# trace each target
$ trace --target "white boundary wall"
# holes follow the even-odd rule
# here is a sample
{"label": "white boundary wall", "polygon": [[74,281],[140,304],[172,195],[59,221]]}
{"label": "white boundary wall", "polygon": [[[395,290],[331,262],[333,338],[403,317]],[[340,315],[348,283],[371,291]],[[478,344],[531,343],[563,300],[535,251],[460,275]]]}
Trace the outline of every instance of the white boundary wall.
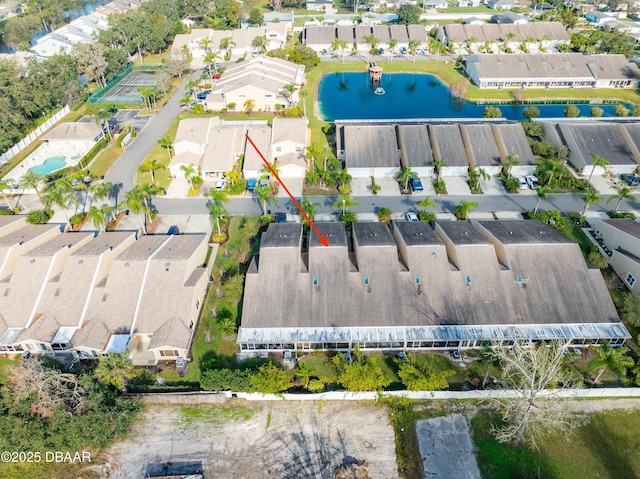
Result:
{"label": "white boundary wall", "polygon": [[66,105],[51,116],[41,125],[16,143],[0,156],[0,165],[4,164],[7,162],[21,151],[27,147],[41,135],[57,123],[61,119],[70,112],[70,107]]}
{"label": "white boundary wall", "polygon": [[[404,397],[417,400],[463,400],[467,399],[486,400],[494,398],[503,398],[516,397],[518,392],[511,390],[476,390],[474,391],[391,391],[382,393],[370,392],[353,393],[345,391],[338,391],[315,394],[285,394],[279,395],[255,393],[212,392],[166,393],[134,394],[143,398],[144,402],[168,404],[207,404],[223,402],[227,399],[238,398],[253,401],[323,401],[332,400],[343,401],[347,400],[364,401],[376,401],[383,397]],[[547,390],[542,392],[541,396],[563,397],[573,399],[591,399],[640,398],[640,388],[595,388],[593,389]]]}

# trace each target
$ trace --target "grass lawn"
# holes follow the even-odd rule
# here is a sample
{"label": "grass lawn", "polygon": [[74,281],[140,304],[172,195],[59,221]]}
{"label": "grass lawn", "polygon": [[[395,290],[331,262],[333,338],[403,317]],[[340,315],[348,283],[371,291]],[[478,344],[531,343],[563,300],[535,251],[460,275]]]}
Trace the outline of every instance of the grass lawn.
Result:
{"label": "grass lawn", "polygon": [[92,161],[87,168],[91,173],[92,176],[97,176],[99,177],[105,175],[110,168],[120,156],[124,150],[123,148],[117,146],[115,141],[112,140],[109,146],[101,151]]}
{"label": "grass lawn", "polygon": [[490,421],[486,413],[481,412],[471,421],[475,443],[478,450],[478,460],[483,479],[532,478],[536,477],[545,478],[631,478],[640,476],[640,457],[637,453],[640,443],[640,437],[637,433],[637,425],[640,420],[640,411],[610,411],[593,415],[590,422],[576,431],[567,443],[562,435],[547,437],[540,445],[540,449],[536,454],[522,447],[507,447],[496,442],[489,434]]}
{"label": "grass lawn", "polygon": [[[156,184],[162,188],[167,189],[171,181],[170,173],[167,167],[170,163],[170,159],[166,148],[161,147],[160,144],[156,144],[147,158],[154,160],[163,167],[154,171],[155,179]],[[136,184],[151,184],[151,173],[136,171]],[[178,126],[178,122],[174,121],[162,137],[167,136],[173,141],[175,138]]]}
{"label": "grass lawn", "polygon": [[[238,261],[232,253],[235,244],[239,242],[249,242],[250,238],[258,233],[258,216],[238,216],[232,218],[229,227],[229,241],[219,247],[212,274],[217,281],[210,286],[205,302],[200,320],[192,344],[191,355],[193,359],[189,367],[189,371],[181,380],[186,381],[199,381],[201,361],[210,353],[214,353],[218,355],[234,357],[238,350],[236,340],[224,340],[219,320],[224,317],[229,317],[239,324],[241,315],[241,306],[242,288],[238,288],[238,279],[243,285],[244,275],[240,270]],[[251,246],[252,253],[257,252],[259,245],[257,241]],[[217,290],[224,292],[224,296],[216,297]],[[220,273],[225,273],[225,279],[220,280]],[[206,341],[208,334],[212,342]],[[217,317],[212,314],[215,309]]]}
{"label": "grass lawn", "polygon": [[565,220],[565,226],[560,232],[572,240],[579,244],[582,251],[585,256],[591,251],[593,244],[582,230],[574,225],[572,223],[570,219]]}

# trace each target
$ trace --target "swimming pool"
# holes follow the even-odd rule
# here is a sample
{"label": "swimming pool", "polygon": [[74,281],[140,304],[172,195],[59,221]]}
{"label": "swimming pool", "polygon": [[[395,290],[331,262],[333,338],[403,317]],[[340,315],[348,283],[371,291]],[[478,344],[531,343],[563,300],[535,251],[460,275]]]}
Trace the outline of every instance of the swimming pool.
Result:
{"label": "swimming pool", "polygon": [[53,172],[61,169],[66,167],[66,156],[55,156],[46,159],[42,164],[31,167],[28,171],[43,175],[47,175]]}
{"label": "swimming pool", "polygon": [[[323,76],[319,86],[318,99],[321,115],[325,121],[333,121],[337,119],[416,119],[439,118],[483,118],[484,109],[492,103],[480,105],[451,97],[449,88],[436,77],[428,74],[406,73],[384,73],[379,85],[370,83],[368,72],[337,72]],[[501,111],[502,117],[511,120],[523,120],[522,110],[529,105],[512,103],[496,105]],[[557,104],[535,104],[540,111],[539,118],[564,117],[565,102]],[[598,106],[604,110],[604,116],[613,116],[614,105],[576,104],[581,116],[591,116],[591,107]],[[384,94],[375,94],[378,86],[384,88]]]}

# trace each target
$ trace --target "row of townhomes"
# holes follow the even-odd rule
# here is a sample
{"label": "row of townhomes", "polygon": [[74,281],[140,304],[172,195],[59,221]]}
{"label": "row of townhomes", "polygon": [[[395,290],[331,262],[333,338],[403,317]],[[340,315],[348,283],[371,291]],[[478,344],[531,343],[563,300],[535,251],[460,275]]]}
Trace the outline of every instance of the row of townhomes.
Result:
{"label": "row of townhomes", "polygon": [[535,168],[535,161],[522,126],[516,122],[474,120],[436,121],[427,123],[405,122],[361,122],[353,120],[336,122],[336,137],[338,158],[344,161],[349,174],[356,178],[377,177],[394,177],[401,167],[410,166],[419,176],[428,177],[433,176],[434,160],[445,160],[446,165],[442,169],[442,176],[465,176],[470,167],[481,167],[490,175],[497,175],[508,155],[517,155],[520,165],[514,167],[512,173],[520,175],[531,174]]}
{"label": "row of townhomes", "polygon": [[526,24],[467,24],[463,25],[457,24],[452,24],[439,27],[436,33],[436,38],[444,43],[454,52],[463,54],[472,53],[497,53],[509,49],[514,52],[549,53],[557,53],[559,44],[569,45],[570,41],[567,31],[560,22],[538,22]]}
{"label": "row of townhomes", "polygon": [[[255,150],[246,140],[247,134],[269,162],[277,161],[277,166],[280,171],[279,176],[286,178],[304,178],[307,170],[306,152],[309,140],[309,135],[306,118],[274,118],[272,125],[262,122],[253,123],[235,122],[224,122],[217,117],[185,119],[180,122],[174,142],[175,154],[171,161],[169,168],[173,176],[181,175],[181,165],[197,167],[201,172],[205,181],[215,181],[234,169],[242,171],[245,178],[259,178],[261,170],[266,167]],[[243,161],[239,164],[241,157]]]}
{"label": "row of townhomes", "polygon": [[256,47],[252,46],[254,39],[258,37],[266,37],[266,50],[268,51],[280,48],[286,43],[289,28],[285,22],[269,22],[263,26],[229,30],[200,29],[196,28],[192,29],[190,33],[176,35],[171,50],[171,55],[175,57],[181,57],[188,53],[192,68],[201,68],[204,64],[204,59],[207,53],[219,51],[223,54],[228,53],[231,59],[235,60],[248,54],[257,52]]}
{"label": "row of townhomes", "polygon": [[38,38],[33,46],[33,49],[37,55],[47,57],[63,53],[70,53],[75,44],[82,43],[93,43],[99,31],[108,28],[108,19],[109,15],[122,13],[129,10],[138,8],[141,4],[143,0],[115,0],[100,7],[89,15],[82,16],[59,28]]}
{"label": "row of townhomes", "polygon": [[[305,66],[292,63],[281,59],[259,55],[226,68],[224,72],[219,79],[213,81],[212,89],[205,99],[206,109],[213,111],[219,111],[223,109],[243,111],[246,100],[250,99],[254,101],[256,110],[271,111],[289,107],[298,102],[298,91],[304,83]],[[288,85],[295,87],[293,92],[288,92],[288,97],[283,96],[283,92]]]}
{"label": "row of townhomes", "polygon": [[395,47],[397,52],[402,48],[408,48],[410,41],[419,41],[421,47],[427,47],[427,33],[424,25],[394,25],[388,26],[384,25],[370,26],[358,25],[360,26],[318,26],[306,27],[303,32],[303,43],[317,52],[328,51],[333,51],[332,43],[337,39],[345,42],[347,46],[345,52],[335,52],[340,54],[355,50],[357,54],[369,51],[372,47],[364,38],[373,35],[378,41],[378,48],[389,49],[389,39],[393,39],[397,42]]}
{"label": "row of townhomes", "polygon": [[128,352],[135,365],[152,365],[164,360],[186,359],[207,287],[211,270],[204,265],[208,242],[205,234],[136,237],[136,232],[85,233],[61,232],[61,224],[27,225],[24,216],[0,216],[0,351],[43,353],[70,352],[79,358],[93,358],[108,352]]}
{"label": "row of townhomes", "polygon": [[538,221],[503,220],[473,222],[438,222],[434,228],[424,222],[394,222],[392,232],[385,223],[355,222],[348,236],[343,223],[317,223],[320,233],[328,238],[329,246],[322,246],[314,232],[304,242],[302,225],[290,223],[272,224],[262,238],[259,256],[253,260],[247,273],[241,325],[237,340],[242,351],[251,354],[258,351],[312,351],[316,349],[347,351],[357,346],[364,350],[435,350],[476,348],[488,342],[494,345],[509,345],[516,341],[562,340],[579,347],[603,340],[613,345],[620,345],[631,336],[620,320],[600,272],[586,264],[578,245],[550,227]]}
{"label": "row of townhomes", "polygon": [[474,84],[482,88],[635,88],[640,84],[640,70],[637,65],[628,61],[623,54],[608,54],[586,55],[578,53],[560,53],[555,55],[537,54],[513,55],[500,54],[494,55],[468,55],[465,60],[467,73]]}

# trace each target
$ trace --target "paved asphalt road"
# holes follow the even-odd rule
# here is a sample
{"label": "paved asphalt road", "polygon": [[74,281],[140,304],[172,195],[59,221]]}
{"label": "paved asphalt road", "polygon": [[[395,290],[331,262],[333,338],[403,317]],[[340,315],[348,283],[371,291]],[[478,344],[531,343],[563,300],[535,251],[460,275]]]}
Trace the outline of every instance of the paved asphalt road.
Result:
{"label": "paved asphalt road", "polygon": [[117,199],[121,200],[124,193],[133,188],[136,171],[141,162],[146,158],[180,112],[180,100],[184,94],[185,86],[191,78],[199,78],[202,72],[197,69],[180,84],[173,94],[163,106],[151,119],[107,173],[104,180],[116,184]]}
{"label": "paved asphalt road", "polygon": [[[534,195],[522,196],[516,195],[502,196],[453,196],[431,197],[437,203],[433,211],[440,213],[453,213],[456,205],[462,200],[478,202],[479,206],[472,211],[477,212],[518,211],[522,212],[534,210],[536,199]],[[376,213],[380,207],[385,206],[396,212],[416,210],[415,202],[424,198],[420,196],[402,197],[397,196],[387,197],[364,196],[354,198],[360,205],[351,209],[358,213]],[[160,213],[166,215],[182,215],[207,214],[206,200],[201,198],[177,199],[155,198],[154,204]],[[548,201],[541,201],[540,209],[557,209],[561,211],[582,211],[585,203],[578,196],[570,194],[549,195]],[[257,198],[245,198],[233,198],[226,208],[232,214],[261,214],[261,209]],[[338,210],[331,205],[338,198],[332,197],[310,197],[310,201],[321,204],[316,209],[318,213],[332,213]],[[272,211],[281,211],[296,214],[296,209],[290,200],[280,200],[279,207],[269,206]],[[606,211],[615,206],[615,201],[609,204],[604,201],[591,206],[590,211]],[[622,201],[620,210],[638,209],[638,205]]]}

